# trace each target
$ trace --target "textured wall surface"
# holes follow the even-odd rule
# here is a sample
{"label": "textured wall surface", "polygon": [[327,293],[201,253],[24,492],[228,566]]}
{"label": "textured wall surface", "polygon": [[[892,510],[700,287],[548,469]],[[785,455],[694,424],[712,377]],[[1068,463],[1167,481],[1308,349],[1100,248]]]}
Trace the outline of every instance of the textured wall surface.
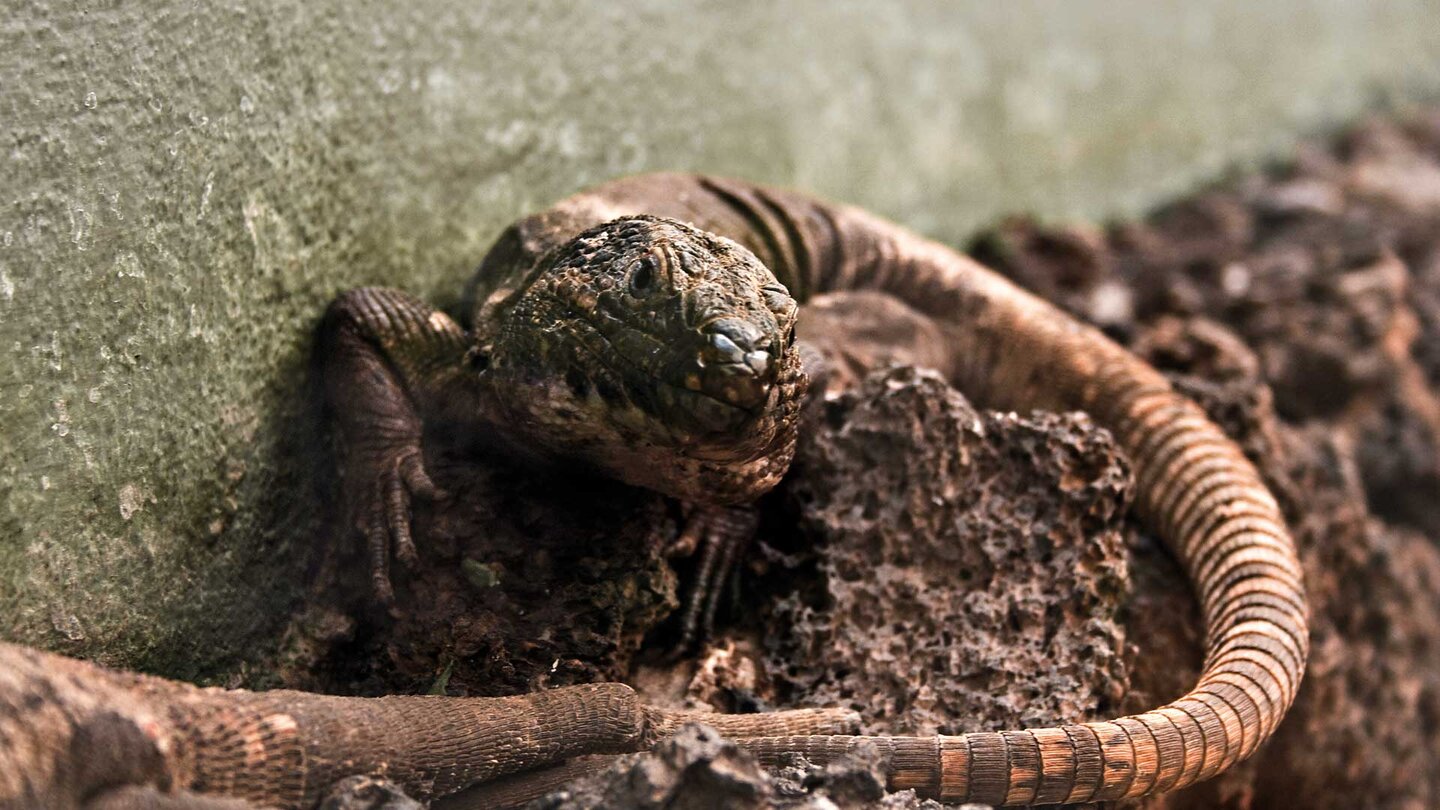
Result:
{"label": "textured wall surface", "polygon": [[1132,212],[1236,163],[1270,156],[1294,139],[1379,103],[1427,97],[1440,88],[1440,31],[1432,1],[1282,0],[1197,4],[1176,0],[895,3],[750,4],[677,2],[519,4],[468,0],[131,3],[18,0],[0,18],[0,130],[5,134],[0,219],[0,636],[180,676],[219,672],[263,645],[301,588],[300,556],[319,526],[304,379],[311,330],[326,301],[347,286],[389,282],[449,303],[502,224],[575,188],[619,174],[659,168],[697,169],[804,187],[869,206],[938,236],[957,240],[978,223],[1020,208],[1059,218]]}

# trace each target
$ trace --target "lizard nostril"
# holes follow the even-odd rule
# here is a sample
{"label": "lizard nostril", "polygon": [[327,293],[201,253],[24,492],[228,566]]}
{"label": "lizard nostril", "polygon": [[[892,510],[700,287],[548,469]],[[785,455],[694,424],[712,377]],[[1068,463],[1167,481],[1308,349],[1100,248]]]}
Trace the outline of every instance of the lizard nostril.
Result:
{"label": "lizard nostril", "polygon": [[747,320],[733,317],[724,317],[707,323],[702,331],[712,340],[718,337],[723,338],[747,352],[759,349],[766,339],[765,331]]}
{"label": "lizard nostril", "polygon": [[714,358],[723,362],[738,363],[743,362],[746,354],[730,337],[720,333],[713,333],[708,336],[707,344]]}

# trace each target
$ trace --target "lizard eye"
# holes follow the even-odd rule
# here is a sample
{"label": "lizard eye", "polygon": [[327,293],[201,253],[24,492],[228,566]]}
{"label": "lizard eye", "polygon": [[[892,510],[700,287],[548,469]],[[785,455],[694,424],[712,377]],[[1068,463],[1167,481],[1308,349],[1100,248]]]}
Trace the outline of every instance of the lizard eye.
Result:
{"label": "lizard eye", "polygon": [[648,255],[632,264],[628,282],[631,293],[637,296],[646,296],[655,289],[658,278],[658,263],[654,255]]}
{"label": "lizard eye", "polygon": [[765,284],[762,290],[766,303],[770,310],[777,315],[784,316],[794,312],[797,307],[797,303],[784,286],[778,283]]}

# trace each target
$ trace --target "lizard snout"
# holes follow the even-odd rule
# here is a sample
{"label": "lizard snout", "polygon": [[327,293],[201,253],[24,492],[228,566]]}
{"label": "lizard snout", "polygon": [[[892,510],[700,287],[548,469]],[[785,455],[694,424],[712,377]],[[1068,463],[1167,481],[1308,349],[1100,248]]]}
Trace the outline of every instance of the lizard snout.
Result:
{"label": "lizard snout", "polygon": [[733,317],[722,317],[706,324],[701,331],[703,342],[696,361],[699,373],[694,379],[702,393],[734,406],[752,410],[766,403],[776,378],[777,342],[760,327],[748,321]]}

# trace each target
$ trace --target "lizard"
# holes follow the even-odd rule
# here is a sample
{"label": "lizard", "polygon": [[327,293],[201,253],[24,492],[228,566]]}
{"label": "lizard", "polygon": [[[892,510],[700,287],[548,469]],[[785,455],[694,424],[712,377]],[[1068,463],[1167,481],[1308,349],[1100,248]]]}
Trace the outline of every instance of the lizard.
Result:
{"label": "lizard", "polygon": [[[1209,778],[1252,754],[1275,729],[1296,695],[1309,653],[1308,606],[1297,554],[1277,504],[1252,464],[1196,404],[1174,391],[1165,377],[1108,338],[965,256],[862,209],[738,180],[680,172],[625,177],[576,194],[513,224],[501,234],[468,286],[466,325],[404,293],[382,288],[357,289],[336,299],[322,329],[327,391],[337,412],[357,530],[368,542],[376,591],[390,600],[389,557],[405,562],[418,554],[407,527],[411,497],[441,497],[425,473],[421,439],[427,429],[478,436],[478,444],[535,462],[583,468],[692,503],[706,551],[700,570],[722,574],[748,526],[736,510],[777,485],[793,455],[814,356],[794,338],[797,307],[820,293],[851,290],[887,293],[941,327],[951,382],[984,408],[1082,410],[1112,433],[1136,470],[1136,513],[1178,558],[1204,611],[1207,656],[1196,688],[1161,708],[1116,720],[1036,729],[924,737],[792,736],[746,739],[743,744],[772,765],[791,752],[822,762],[864,743],[891,753],[891,785],[950,801],[1002,805],[1113,800],[1172,790]],[[687,619],[710,612],[691,599]]]}
{"label": "lizard", "polygon": [[[1110,800],[1173,790],[1211,777],[1252,754],[1276,728],[1295,696],[1308,654],[1308,608],[1296,553],[1277,506],[1252,465],[1195,404],[1174,392],[1165,377],[1105,337],[955,251],[859,209],[739,181],[683,173],[623,178],[568,198],[506,229],[471,282],[469,327],[401,292],[370,287],[341,295],[320,326],[324,384],[337,418],[353,524],[368,546],[373,583],[381,601],[393,601],[389,559],[415,559],[408,514],[412,498],[444,498],[426,473],[422,441],[427,430],[474,438],[479,448],[546,464],[576,465],[689,502],[714,560],[733,555],[733,538],[748,530],[740,507],[777,485],[793,454],[813,361],[793,334],[798,304],[828,290],[872,290],[892,296],[940,325],[952,381],[984,407],[1084,410],[1112,432],[1136,469],[1138,514],[1175,552],[1204,610],[1207,658],[1196,688],[1156,710],[1110,721],[1011,731],[911,737],[839,734],[850,716],[835,709],[702,717],[772,766],[797,753],[821,763],[866,744],[888,753],[890,786],[949,801],[1013,805]],[[646,707],[622,684],[568,687],[516,698],[337,698],[296,693],[207,690],[100,668],[6,645],[0,653],[0,805],[100,809],[163,805],[120,789],[193,797],[198,809],[233,795],[263,806],[312,807],[329,784],[351,774],[384,774],[425,799],[528,774],[547,784],[547,770],[640,748],[689,717]]]}

